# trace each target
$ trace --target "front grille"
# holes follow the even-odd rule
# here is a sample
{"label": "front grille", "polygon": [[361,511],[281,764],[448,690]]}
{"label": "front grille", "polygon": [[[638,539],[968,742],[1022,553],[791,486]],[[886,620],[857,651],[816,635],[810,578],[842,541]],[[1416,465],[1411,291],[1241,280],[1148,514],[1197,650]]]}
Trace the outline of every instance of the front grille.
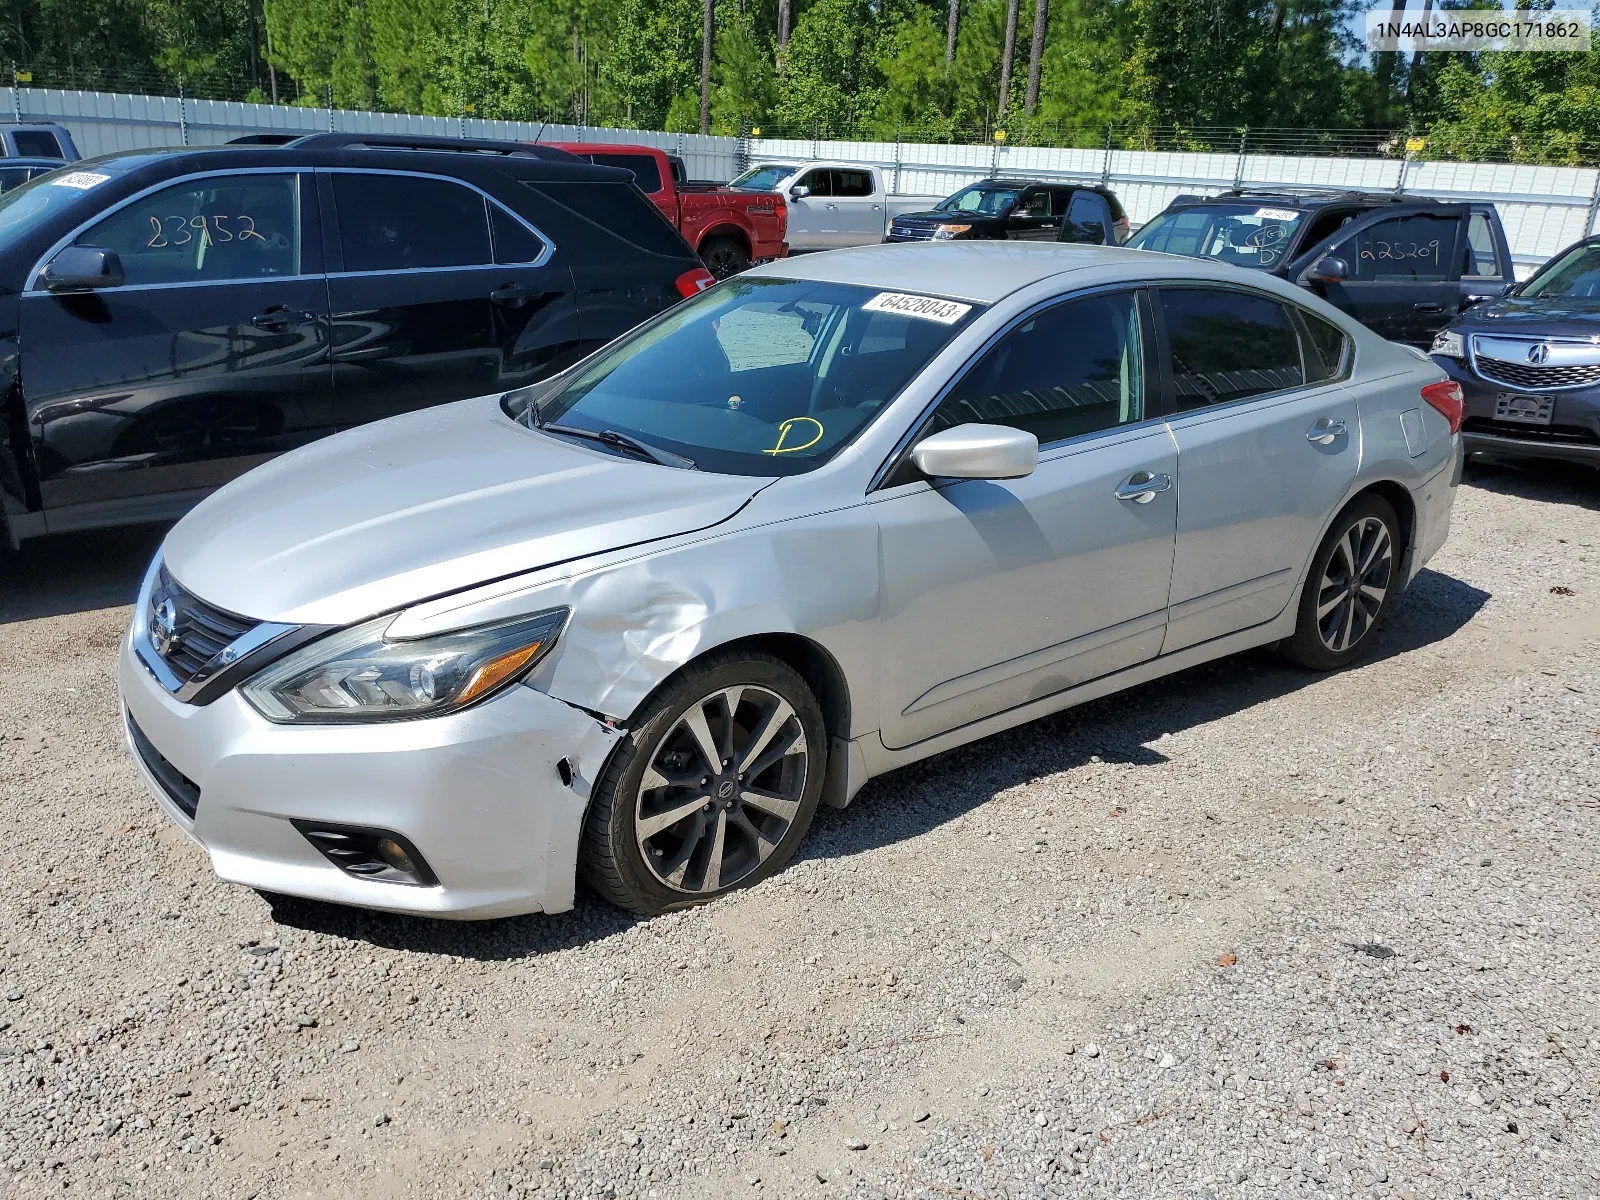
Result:
{"label": "front grille", "polygon": [[1582,426],[1568,425],[1534,426],[1521,423],[1500,421],[1479,417],[1469,417],[1463,424],[1463,431],[1467,433],[1481,433],[1514,438],[1530,442],[1590,445],[1600,445],[1600,435],[1593,430]]}
{"label": "front grille", "polygon": [[1504,384],[1511,387],[1532,390],[1552,390],[1587,387],[1600,382],[1600,364],[1558,365],[1539,366],[1480,356],[1475,359],[1476,372],[1485,380]]}
{"label": "front grille", "polygon": [[[162,566],[151,592],[147,617],[154,647],[179,681],[186,684],[224,648],[255,627],[257,622],[209,605],[180,586]],[[159,634],[168,624],[172,631],[164,643]],[[171,604],[171,611],[163,616],[163,605]]]}
{"label": "front grille", "polygon": [[905,226],[893,225],[887,240],[892,241],[914,241],[933,240],[936,231],[934,226],[917,226],[911,225]]}
{"label": "front grille", "polygon": [[195,818],[200,797],[200,789],[159,752],[128,713],[126,718],[133,745],[144,765],[173,803],[191,819]]}

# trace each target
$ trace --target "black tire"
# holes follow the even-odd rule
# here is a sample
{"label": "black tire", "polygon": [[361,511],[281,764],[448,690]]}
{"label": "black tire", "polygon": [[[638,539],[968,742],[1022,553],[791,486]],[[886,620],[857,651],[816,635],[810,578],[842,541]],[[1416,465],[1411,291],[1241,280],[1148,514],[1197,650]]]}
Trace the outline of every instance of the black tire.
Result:
{"label": "black tire", "polygon": [[[630,731],[613,752],[593,794],[579,849],[579,873],[600,895],[620,907],[647,916],[699,904],[768,878],[789,862],[810,826],[823,788],[828,745],[822,712],[806,683],[790,666],[773,656],[753,651],[716,652],[685,669],[647,702]],[[725,759],[721,775],[690,778],[708,770],[685,724],[697,704],[705,727],[723,753],[737,737],[758,741],[766,721],[781,722],[766,748],[781,756],[745,777]],[[639,821],[647,803],[642,788],[660,816],[705,805],[640,840]],[[746,805],[747,788],[782,777],[787,783],[765,786],[754,795],[795,807],[783,826],[766,808]],[[710,855],[719,845],[725,853],[718,861],[718,880],[727,864],[742,871],[730,883],[710,886]],[[737,718],[719,717],[729,706],[720,696],[735,687],[749,689],[754,701],[737,701]],[[646,771],[673,771],[684,783],[645,790]],[[662,873],[682,858],[682,886],[672,886]],[[795,779],[797,756],[781,749],[798,745],[803,736],[803,773]],[[780,698],[793,712],[786,718],[770,697]],[[768,791],[792,791],[793,799],[764,795]],[[656,866],[647,861],[643,842],[649,842]],[[724,833],[720,843],[714,837],[719,821]],[[769,756],[757,750],[755,766]],[[764,830],[774,841],[751,836]]]}
{"label": "black tire", "polygon": [[[1353,500],[1336,518],[1313,559],[1302,594],[1295,634],[1279,646],[1282,655],[1304,668],[1329,672],[1355,661],[1372,644],[1373,633],[1393,607],[1400,585],[1404,547],[1400,524],[1392,506],[1379,495],[1368,493]],[[1348,565],[1353,546],[1358,570],[1353,577]]]}
{"label": "black tire", "polygon": [[711,237],[701,245],[700,256],[707,270],[719,281],[747,270],[751,264],[750,255],[740,243],[730,237]]}

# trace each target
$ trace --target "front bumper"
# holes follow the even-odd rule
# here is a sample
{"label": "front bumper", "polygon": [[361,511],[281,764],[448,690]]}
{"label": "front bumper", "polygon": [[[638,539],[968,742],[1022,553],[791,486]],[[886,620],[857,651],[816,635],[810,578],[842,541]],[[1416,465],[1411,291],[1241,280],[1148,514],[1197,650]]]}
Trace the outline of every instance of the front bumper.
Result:
{"label": "front bumper", "polygon": [[[258,889],[361,907],[439,917],[480,918],[566,910],[572,906],[578,840],[589,791],[618,733],[585,713],[524,685],[482,704],[452,716],[370,725],[298,727],[269,723],[233,691],[202,707],[177,701],[152,677],[124,637],[119,654],[118,685],[126,715],[165,762],[148,762],[126,729],[130,750],[153,797],[172,820],[207,851],[218,877]],[[377,881],[348,874],[324,857],[290,821],[294,819],[384,829],[402,834],[423,855],[439,883],[427,887]],[[193,798],[174,791],[175,777],[199,793],[192,820],[182,805]],[[573,783],[563,783],[562,760]]]}
{"label": "front bumper", "polygon": [[1435,356],[1433,360],[1462,386],[1465,399],[1465,414],[1462,435],[1465,451],[1499,457],[1523,457],[1562,460],[1600,466],[1600,386],[1537,395],[1549,395],[1555,401],[1549,426],[1534,426],[1495,418],[1496,397],[1501,393],[1518,391],[1513,387],[1482,378],[1458,361]]}

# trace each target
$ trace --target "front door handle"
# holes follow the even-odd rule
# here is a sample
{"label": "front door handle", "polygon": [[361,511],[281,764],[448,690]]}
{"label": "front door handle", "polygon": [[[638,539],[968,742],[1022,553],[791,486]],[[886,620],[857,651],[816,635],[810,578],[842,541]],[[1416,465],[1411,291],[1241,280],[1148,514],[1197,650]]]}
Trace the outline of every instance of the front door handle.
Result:
{"label": "front door handle", "polygon": [[281,332],[295,326],[312,323],[317,320],[317,313],[301,310],[292,310],[284,306],[274,306],[252,317],[249,322],[253,327],[270,332]]}
{"label": "front door handle", "polygon": [[1330,445],[1338,438],[1346,435],[1347,427],[1345,420],[1324,417],[1318,419],[1307,431],[1305,436],[1310,443],[1321,445]]}
{"label": "front door handle", "polygon": [[1444,305],[1431,302],[1418,302],[1413,305],[1414,310],[1422,313],[1439,314],[1444,312]]}
{"label": "front door handle", "polygon": [[1135,473],[1114,491],[1117,499],[1139,504],[1147,504],[1154,500],[1157,493],[1169,490],[1172,486],[1172,477],[1164,473],[1156,474],[1146,471],[1140,471]]}

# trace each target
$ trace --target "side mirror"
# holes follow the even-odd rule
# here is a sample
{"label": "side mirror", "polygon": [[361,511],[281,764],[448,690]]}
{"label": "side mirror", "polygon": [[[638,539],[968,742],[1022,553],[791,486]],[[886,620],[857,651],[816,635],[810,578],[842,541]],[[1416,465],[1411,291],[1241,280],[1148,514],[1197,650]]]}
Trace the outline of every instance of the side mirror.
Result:
{"label": "side mirror", "polygon": [[40,272],[40,283],[51,292],[74,292],[121,286],[125,280],[124,271],[118,255],[113,251],[98,247],[73,245],[63,248]]}
{"label": "side mirror", "polygon": [[811,195],[811,189],[807,186],[801,185],[797,185],[790,188],[788,194],[791,199],[798,200],[803,199]]}
{"label": "side mirror", "polygon": [[1325,284],[1340,284],[1347,278],[1349,271],[1347,263],[1341,258],[1329,255],[1320,259],[1305,271],[1303,279],[1310,282]]}
{"label": "side mirror", "polygon": [[932,435],[918,444],[911,453],[912,460],[923,473],[932,477],[975,479],[1008,479],[1028,476],[1035,470],[1038,460],[1038,439],[1032,434],[1004,426],[969,423]]}

